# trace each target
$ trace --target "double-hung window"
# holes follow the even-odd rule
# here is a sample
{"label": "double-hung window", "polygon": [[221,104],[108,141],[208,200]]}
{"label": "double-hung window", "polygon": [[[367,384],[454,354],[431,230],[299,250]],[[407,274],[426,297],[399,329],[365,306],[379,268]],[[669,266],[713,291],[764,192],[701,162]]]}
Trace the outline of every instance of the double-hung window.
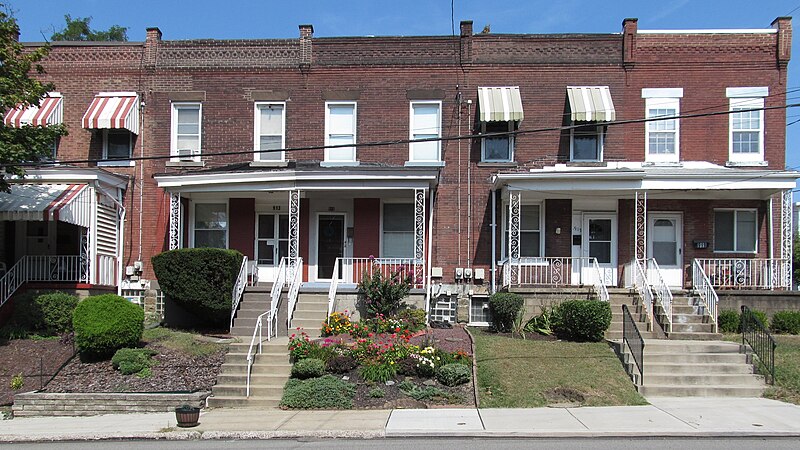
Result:
{"label": "double-hung window", "polygon": [[481,122],[481,134],[486,136],[481,138],[482,162],[511,162],[514,158],[514,135],[508,133],[515,131],[517,126],[518,122],[512,121],[503,122],[499,121]]}
{"label": "double-hung window", "polygon": [[259,102],[255,104],[255,134],[254,138],[255,148],[254,161],[284,161],[285,153],[283,150],[285,147],[285,103],[263,103]]}
{"label": "double-hung window", "polygon": [[437,139],[441,137],[441,101],[415,101],[410,103],[410,140],[431,139],[423,142],[411,142],[409,148],[409,161],[414,162],[439,162],[441,159],[440,149],[442,144]]}
{"label": "double-hung window", "polygon": [[609,86],[568,86],[566,91],[572,126],[570,130],[570,161],[582,161],[599,162],[603,160],[603,149],[605,133],[605,122],[615,121],[616,114]]}
{"label": "double-hung window", "polygon": [[228,214],[226,203],[196,203],[194,213],[194,247],[227,248]]}
{"label": "double-hung window", "polygon": [[514,158],[515,137],[512,133],[516,131],[524,117],[519,86],[508,86],[506,87],[478,87],[478,110],[477,119],[480,124],[481,142],[481,162],[512,162]]}
{"label": "double-hung window", "polygon": [[645,125],[645,160],[649,162],[678,162],[680,158],[680,123],[678,117],[680,113],[680,99],[683,95],[683,88],[668,88],[666,89],[642,89],[642,96],[645,100],[646,117],[648,120]]}
{"label": "double-hung window", "polygon": [[[542,249],[542,222],[541,205],[537,204],[529,204],[520,206],[520,257],[544,257]],[[504,247],[503,254],[507,253],[508,247],[508,226],[507,207],[503,224],[503,233]]]}
{"label": "double-hung window", "polygon": [[133,133],[125,129],[103,129],[103,157],[104,161],[98,165],[133,165],[130,159],[132,155],[133,141]]}
{"label": "double-hung window", "polygon": [[171,154],[176,159],[174,160],[187,162],[200,161],[201,145],[201,140],[202,108],[201,103],[195,102],[191,103],[172,103]]}
{"label": "double-hung window", "polygon": [[604,133],[604,127],[592,122],[591,124],[582,125],[571,129],[571,161],[602,161]]}
{"label": "double-hung window", "polygon": [[412,203],[384,203],[383,207],[382,226],[383,230],[382,239],[382,251],[381,256],[384,258],[410,258],[414,257],[414,219],[415,215]]}
{"label": "double-hung window", "polygon": [[733,163],[755,163],[764,161],[764,97],[768,95],[768,87],[756,87],[748,88],[729,88],[725,91],[730,100],[729,130],[729,161]]}
{"label": "double-hung window", "polygon": [[756,252],[757,246],[757,210],[753,209],[720,209],[714,211],[714,252],[735,252],[752,253]]}
{"label": "double-hung window", "polygon": [[[353,165],[357,162],[356,157],[356,139],[357,105],[355,102],[326,102],[325,121],[325,162],[336,164]],[[329,146],[337,146],[333,148],[326,148]]]}

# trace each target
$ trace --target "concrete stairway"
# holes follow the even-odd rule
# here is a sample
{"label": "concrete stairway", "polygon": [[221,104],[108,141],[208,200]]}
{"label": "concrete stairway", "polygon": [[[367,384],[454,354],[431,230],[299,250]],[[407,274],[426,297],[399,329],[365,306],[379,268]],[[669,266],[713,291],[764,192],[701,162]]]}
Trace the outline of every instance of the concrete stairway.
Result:
{"label": "concrete stairway", "polygon": [[327,293],[314,293],[310,292],[299,294],[291,325],[292,330],[289,334],[295,333],[298,327],[312,338],[320,337],[320,329],[323,322],[327,319],[328,303],[328,297]]}
{"label": "concrete stairway", "polygon": [[[672,316],[672,323],[671,330],[666,331],[669,339],[676,340],[721,340],[723,335],[714,332],[714,326],[709,315],[700,298],[692,293],[687,291],[673,291]],[[663,310],[657,308],[657,312],[661,317],[661,323],[666,324]]]}
{"label": "concrete stairway", "polygon": [[765,387],[763,376],[753,374],[753,366],[749,355],[742,351],[741,346],[737,343],[718,341],[664,340],[645,339],[643,384],[637,388],[643,396],[666,397],[760,397]]}
{"label": "concrete stairway", "polygon": [[622,288],[608,288],[609,294],[609,301],[612,311],[612,318],[611,325],[605,334],[606,340],[617,340],[622,339],[623,323],[623,315],[622,304],[627,305],[643,338],[648,339],[654,339],[659,337],[657,333],[653,331],[646,321],[646,314],[640,303],[641,301],[634,290]]}

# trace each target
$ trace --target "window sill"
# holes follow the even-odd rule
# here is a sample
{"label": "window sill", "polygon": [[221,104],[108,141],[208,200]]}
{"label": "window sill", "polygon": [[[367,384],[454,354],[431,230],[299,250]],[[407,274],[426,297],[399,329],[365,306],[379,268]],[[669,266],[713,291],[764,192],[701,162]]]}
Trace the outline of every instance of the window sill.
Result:
{"label": "window sill", "polygon": [[727,161],[725,164],[726,167],[764,167],[768,166],[768,161]]}
{"label": "window sill", "polygon": [[405,167],[444,167],[445,163],[442,161],[406,161],[404,164]]}
{"label": "window sill", "polygon": [[202,161],[166,161],[166,167],[204,167],[205,163]]}
{"label": "window sill", "polygon": [[98,167],[135,167],[135,162],[131,160],[106,160],[104,161],[98,161],[97,164]]}
{"label": "window sill", "polygon": [[607,167],[607,163],[603,161],[591,160],[572,160],[568,162],[568,166],[573,167]]}
{"label": "window sill", "polygon": [[643,168],[644,167],[683,167],[683,163],[679,161],[646,161],[642,163]]}
{"label": "window sill", "polygon": [[360,165],[360,161],[320,161],[320,167],[356,167]]}
{"label": "window sill", "polygon": [[288,167],[288,161],[252,161],[249,165],[252,167]]}
{"label": "window sill", "polygon": [[514,161],[482,161],[477,163],[477,167],[511,168],[518,167],[518,163]]}

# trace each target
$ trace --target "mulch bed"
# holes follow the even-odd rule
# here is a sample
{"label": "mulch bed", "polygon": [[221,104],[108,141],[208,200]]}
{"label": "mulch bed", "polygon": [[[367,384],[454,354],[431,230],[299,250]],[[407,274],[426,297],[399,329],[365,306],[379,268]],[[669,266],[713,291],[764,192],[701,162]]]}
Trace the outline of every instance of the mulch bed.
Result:
{"label": "mulch bed", "polygon": [[59,368],[71,358],[74,352],[71,342],[62,342],[57,339],[38,340],[26,339],[17,339],[8,341],[0,341],[0,405],[12,404],[14,392],[10,387],[11,378],[21,373],[25,384],[21,392],[25,392],[41,388],[40,384],[45,383],[54,375]]}

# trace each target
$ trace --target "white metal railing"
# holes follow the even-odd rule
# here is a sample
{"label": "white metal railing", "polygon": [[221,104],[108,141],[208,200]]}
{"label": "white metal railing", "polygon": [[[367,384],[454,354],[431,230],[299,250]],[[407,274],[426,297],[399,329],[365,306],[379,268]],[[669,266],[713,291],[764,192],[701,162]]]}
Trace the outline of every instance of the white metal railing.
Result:
{"label": "white metal railing", "polygon": [[286,283],[287,257],[282,257],[280,261],[270,293],[270,310],[275,311],[277,310],[279,304],[282,291]]}
{"label": "white metal railing", "polygon": [[248,350],[247,359],[246,396],[250,397],[250,384],[252,369],[255,357],[254,348],[257,342],[258,348],[257,354],[261,354],[263,349],[263,323],[265,316],[267,323],[267,341],[269,341],[273,335],[277,335],[277,315],[275,310],[271,309],[258,316],[251,340]]}
{"label": "white metal railing", "polygon": [[658,265],[655,259],[652,258],[645,261],[645,267],[646,279],[648,283],[652,287],[657,302],[663,310],[667,321],[665,331],[668,333],[672,331],[672,294]]}
{"label": "white metal railing", "polygon": [[604,282],[604,278],[597,259],[593,257],[591,258],[591,262],[593,269],[594,278],[593,282],[594,288],[598,296],[599,300],[606,302],[610,300],[609,294]]}
{"label": "white metal railing", "polygon": [[[373,271],[377,269],[386,277],[390,276],[395,273],[399,273],[402,276],[410,276],[412,288],[424,288],[424,265],[422,260],[417,260],[413,258],[357,258],[347,257],[345,258],[337,258],[341,272],[341,278],[337,281],[348,283],[357,283],[361,281],[365,275],[370,275]],[[334,267],[334,279],[339,272]]]}
{"label": "white metal railing", "polygon": [[248,282],[248,257],[244,255],[237,278],[232,289],[232,307],[230,321],[230,327],[233,327],[234,318],[235,316],[244,291]]}
{"label": "white metal railing", "polygon": [[646,273],[641,260],[635,259],[631,262],[632,272],[633,284],[639,296],[642,300],[647,319],[652,325],[653,321],[653,307],[654,295],[650,285],[647,280]]}
{"label": "white metal railing", "polygon": [[[331,315],[333,311],[339,281],[337,276],[332,276],[331,282],[329,287],[328,298],[328,308],[327,312],[326,321],[329,321]],[[339,273],[339,267],[341,258],[336,258],[333,268],[333,274],[335,275]]]}
{"label": "white metal railing", "polygon": [[[507,287],[514,286],[564,286],[586,284],[604,284],[604,278],[599,264],[594,257],[525,257],[515,261],[507,259],[501,260],[503,281],[503,286]],[[592,280],[586,280],[590,277],[590,273]]]}
{"label": "white metal railing", "polygon": [[714,288],[699,262],[696,258],[693,263],[693,287],[705,304],[706,310],[710,317],[711,323],[713,323],[714,333],[718,332],[717,314],[718,298],[717,294]]}
{"label": "white metal railing", "polygon": [[302,283],[303,261],[301,257],[298,257],[294,263],[289,262],[287,278],[292,278],[289,280],[289,290],[287,302],[287,328],[291,330],[291,323],[299,294],[299,290]]}
{"label": "white metal railing", "polygon": [[89,273],[87,261],[82,256],[76,255],[49,256],[25,255],[10,268],[0,280],[0,307],[17,291],[22,284],[28,282],[89,282]]}
{"label": "white metal railing", "polygon": [[791,273],[791,261],[787,259],[773,258],[699,258],[694,260],[700,270],[706,275],[710,283],[714,288],[733,289],[792,289],[786,282],[792,278],[785,276]]}

